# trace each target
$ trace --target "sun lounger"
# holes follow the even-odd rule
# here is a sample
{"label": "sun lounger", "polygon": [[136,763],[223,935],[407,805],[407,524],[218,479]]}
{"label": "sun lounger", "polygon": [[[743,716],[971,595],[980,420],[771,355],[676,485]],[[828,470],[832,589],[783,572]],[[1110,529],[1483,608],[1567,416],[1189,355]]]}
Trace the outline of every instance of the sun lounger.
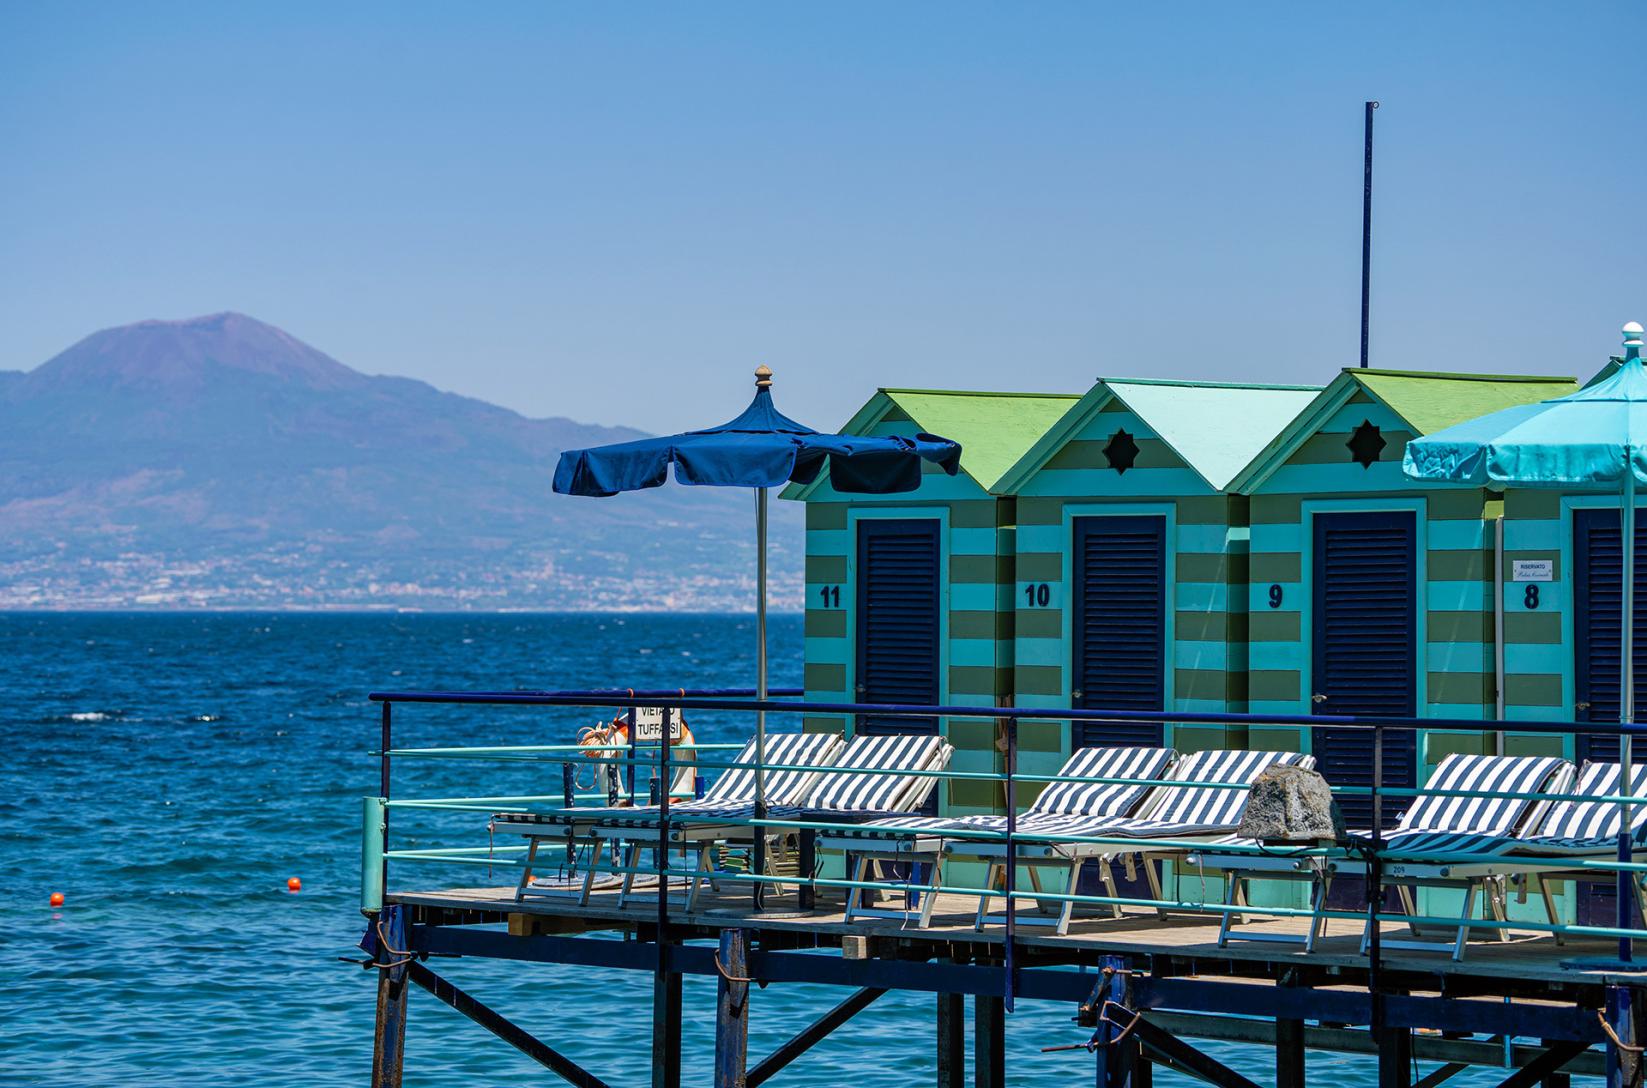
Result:
{"label": "sun lounger", "polygon": [[[1152,787],[1133,816],[1049,815],[1019,822],[1015,852],[1019,866],[1028,868],[1033,890],[1040,890],[1038,868],[1048,868],[1064,873],[1068,892],[1074,892],[1080,871],[1086,861],[1095,861],[1107,895],[1118,899],[1112,864],[1125,858],[1130,872],[1134,859],[1141,860],[1154,899],[1163,899],[1154,861],[1184,856],[1187,845],[1229,835],[1239,826],[1252,781],[1269,766],[1286,764],[1312,768],[1314,758],[1300,753],[1232,750],[1205,750],[1182,757],[1167,776],[1171,784]],[[1004,842],[969,842],[953,836],[945,842],[944,855],[984,858],[989,866],[975,924],[978,929],[996,918],[987,915],[988,900],[1003,894],[992,889],[996,874],[1004,872]],[[1054,922],[1060,934],[1066,933],[1073,915],[1074,901],[1064,900]],[[1050,835],[1131,840],[1126,842],[1076,842],[1052,840]],[[1120,917],[1119,904],[1111,904],[1111,914]]]}
{"label": "sun lounger", "polygon": [[[627,838],[645,842],[648,829],[655,844],[660,811],[657,806],[571,808],[538,813],[499,813],[491,820],[494,832],[522,834],[530,843],[516,894],[517,901],[535,895],[531,876],[542,845],[564,842],[569,855],[580,845],[593,845],[594,853],[586,862],[580,902],[586,903],[593,886],[600,857],[607,843]],[[812,789],[821,770],[835,762],[845,745],[835,734],[804,734],[782,733],[765,737],[766,764],[799,768],[794,770],[767,770],[764,787],[769,804],[791,803],[803,799]],[[680,801],[670,805],[671,820],[740,812],[754,804],[756,744],[753,739],[733,758],[731,766],[715,779],[702,798]],[[596,836],[596,829],[625,828],[627,835]]]}
{"label": "sun lounger", "polygon": [[[1163,778],[1177,753],[1165,748],[1079,748],[1055,775],[1059,779],[1045,787],[1019,819],[1019,824],[1044,818],[1124,815],[1134,811],[1148,794],[1151,782]],[[861,827],[819,838],[821,847],[849,851],[854,860],[852,881],[865,882],[873,869],[887,862],[917,862],[924,868],[926,892],[922,897],[918,925],[928,926],[936,899],[929,891],[941,884],[946,830],[1004,832],[1008,823],[1003,815],[981,815],[957,818],[928,818],[908,817],[871,821]],[[868,889],[857,887],[848,890],[845,913],[847,922],[859,917],[904,917],[907,912],[877,909],[867,905]]]}
{"label": "sun lounger", "polygon": [[[1443,759],[1393,829],[1383,837],[1383,880],[1395,887],[1408,915],[1415,914],[1413,890],[1420,886],[1458,886],[1465,890],[1464,918],[1469,919],[1477,895],[1487,890],[1488,908],[1497,919],[1505,915],[1500,886],[1473,879],[1460,883],[1433,865],[1410,865],[1402,859],[1426,853],[1455,854],[1481,844],[1507,841],[1542,818],[1550,803],[1523,797],[1458,796],[1471,793],[1523,794],[1564,791],[1571,783],[1572,765],[1559,758],[1450,754]],[[1275,847],[1260,855],[1228,848],[1261,846],[1252,840],[1231,837],[1209,846],[1188,859],[1195,866],[1224,873],[1227,902],[1236,906],[1247,906],[1250,880],[1305,880],[1311,884],[1312,923],[1305,935],[1236,932],[1243,919],[1226,911],[1220,924],[1220,946],[1232,939],[1300,941],[1311,951],[1325,930],[1325,904],[1334,876],[1366,876],[1367,864],[1359,848]],[[1372,831],[1351,831],[1351,839],[1370,844]],[[1458,955],[1469,927],[1459,929]],[[1398,948],[1405,942],[1385,942]]]}
{"label": "sun lounger", "polygon": [[[867,735],[854,738],[828,767],[815,776],[808,793],[797,802],[793,795],[773,799],[766,816],[775,820],[847,822],[889,817],[919,809],[937,786],[935,773],[946,767],[954,749],[939,735]],[[687,902],[692,910],[704,882],[738,878],[736,873],[712,869],[711,850],[727,845],[752,843],[757,829],[727,821],[747,820],[754,816],[753,801],[747,804],[685,811],[671,829],[671,842],[690,847],[696,855]],[[767,827],[760,832],[781,848],[794,831]],[[644,839],[633,839],[629,846],[631,859],[625,868],[632,870],[639,850],[650,844]],[[593,832],[596,838],[623,838],[610,827],[598,827]],[[619,902],[624,904],[628,889],[627,883]]]}
{"label": "sun lounger", "polygon": [[[1492,930],[1502,940],[1510,926],[1505,905],[1510,884],[1518,886],[1523,900],[1530,888],[1537,887],[1549,922],[1556,926],[1560,921],[1547,881],[1561,879],[1617,880],[1613,871],[1577,865],[1585,859],[1608,860],[1616,858],[1622,807],[1618,804],[1620,771],[1617,763],[1586,762],[1568,798],[1545,803],[1541,814],[1513,834],[1401,840],[1386,868],[1394,866],[1402,878],[1426,885],[1465,887],[1464,919],[1470,918],[1475,894],[1485,895],[1492,919],[1504,924]],[[1647,806],[1636,806],[1631,819],[1632,852],[1647,849]],[[1632,767],[1632,797],[1647,791],[1647,767]],[[1463,959],[1469,927],[1461,927],[1453,946],[1455,959]],[[1640,874],[1632,874],[1632,886],[1640,889]],[[1556,786],[1553,791],[1567,793],[1566,786]],[[1554,933],[1555,943],[1562,943],[1562,934]]]}

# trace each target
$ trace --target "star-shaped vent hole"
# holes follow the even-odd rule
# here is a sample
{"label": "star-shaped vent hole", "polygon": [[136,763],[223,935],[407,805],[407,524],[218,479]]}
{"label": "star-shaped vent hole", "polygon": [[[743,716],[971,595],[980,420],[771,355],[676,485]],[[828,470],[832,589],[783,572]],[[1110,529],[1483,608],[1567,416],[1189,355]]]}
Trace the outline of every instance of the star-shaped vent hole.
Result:
{"label": "star-shaped vent hole", "polygon": [[1118,429],[1105,446],[1103,452],[1110,466],[1121,474],[1133,467],[1139,451],[1139,447],[1133,437],[1123,429]]}
{"label": "star-shaped vent hole", "polygon": [[1365,419],[1355,430],[1346,444],[1351,453],[1352,460],[1366,469],[1380,460],[1381,453],[1388,444],[1381,434],[1380,428]]}

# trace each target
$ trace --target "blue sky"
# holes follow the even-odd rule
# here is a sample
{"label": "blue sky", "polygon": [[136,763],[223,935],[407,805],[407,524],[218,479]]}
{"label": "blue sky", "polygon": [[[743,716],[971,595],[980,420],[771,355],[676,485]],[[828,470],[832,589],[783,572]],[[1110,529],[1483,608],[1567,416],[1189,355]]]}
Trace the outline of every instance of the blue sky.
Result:
{"label": "blue sky", "polygon": [[880,384],[1083,391],[1098,374],[1324,382],[1357,355],[1362,100],[1379,98],[1373,341],[1375,366],[1588,374],[1616,347],[1623,320],[1647,320],[1644,4],[1108,5],[1090,4],[569,5],[11,4],[0,18],[0,368],[28,369],[96,327],[234,308],[275,323],[361,370],[409,375],[525,411],[666,429],[727,417],[740,407],[755,363],[772,365],[787,410],[819,426],[838,427]]}

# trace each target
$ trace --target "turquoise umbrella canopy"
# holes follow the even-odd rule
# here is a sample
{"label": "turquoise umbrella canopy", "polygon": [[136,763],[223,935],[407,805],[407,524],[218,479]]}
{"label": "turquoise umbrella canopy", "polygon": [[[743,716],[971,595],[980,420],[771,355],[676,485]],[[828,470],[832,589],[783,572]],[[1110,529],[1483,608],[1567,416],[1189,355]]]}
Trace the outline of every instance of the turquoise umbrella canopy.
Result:
{"label": "turquoise umbrella canopy", "polygon": [[1613,375],[1579,392],[1535,404],[1510,407],[1409,442],[1403,462],[1404,473],[1415,479],[1473,484],[1490,487],[1621,488],[1627,457],[1637,481],[1647,482],[1647,375],[1640,358],[1640,326],[1626,326],[1625,361]]}

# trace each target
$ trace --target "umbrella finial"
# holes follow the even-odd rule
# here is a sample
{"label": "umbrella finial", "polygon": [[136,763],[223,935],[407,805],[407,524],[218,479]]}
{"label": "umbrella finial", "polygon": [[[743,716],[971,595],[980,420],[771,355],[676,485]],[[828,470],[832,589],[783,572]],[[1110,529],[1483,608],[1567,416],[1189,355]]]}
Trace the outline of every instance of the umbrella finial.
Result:
{"label": "umbrella finial", "polygon": [[1626,360],[1639,359],[1641,355],[1643,330],[1643,326],[1637,322],[1632,321],[1625,324],[1622,329]]}
{"label": "umbrella finial", "polygon": [[756,382],[757,389],[769,389],[772,384],[772,372],[770,368],[763,364],[756,368],[755,372]]}

